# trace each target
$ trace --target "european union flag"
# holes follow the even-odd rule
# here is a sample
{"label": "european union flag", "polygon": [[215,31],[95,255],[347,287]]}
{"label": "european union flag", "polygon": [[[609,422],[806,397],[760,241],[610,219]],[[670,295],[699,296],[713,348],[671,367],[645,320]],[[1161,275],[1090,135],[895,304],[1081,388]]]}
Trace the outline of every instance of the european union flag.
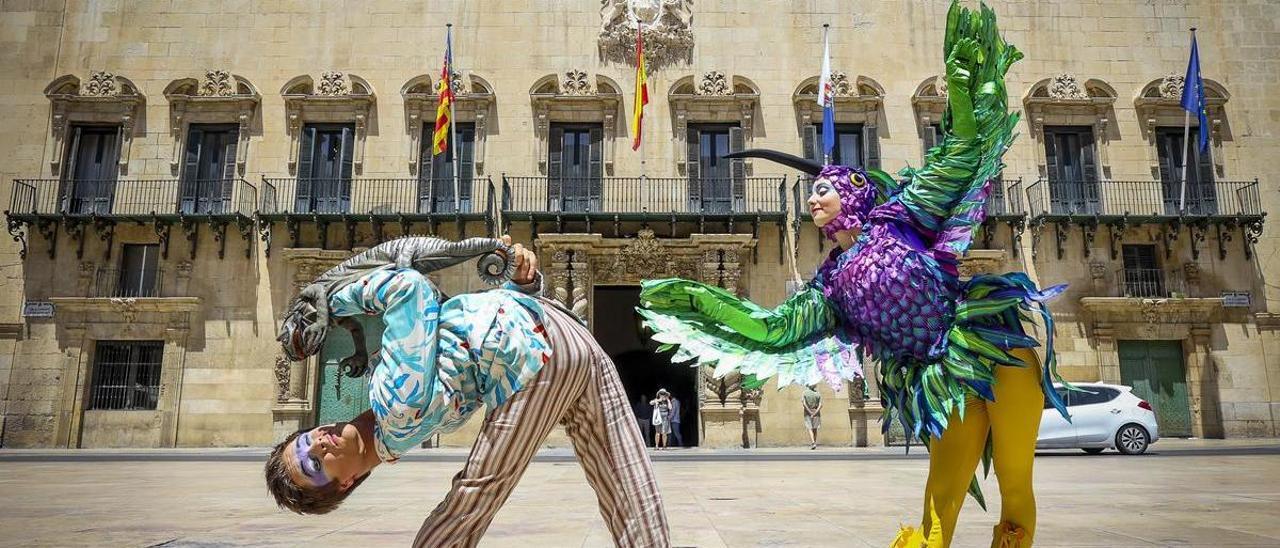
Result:
{"label": "european union flag", "polygon": [[1196,39],[1193,33],[1190,57],[1184,82],[1184,87],[1180,104],[1183,109],[1195,115],[1198,120],[1198,141],[1200,153],[1207,151],[1209,140],[1209,131],[1202,78],[1200,68]]}

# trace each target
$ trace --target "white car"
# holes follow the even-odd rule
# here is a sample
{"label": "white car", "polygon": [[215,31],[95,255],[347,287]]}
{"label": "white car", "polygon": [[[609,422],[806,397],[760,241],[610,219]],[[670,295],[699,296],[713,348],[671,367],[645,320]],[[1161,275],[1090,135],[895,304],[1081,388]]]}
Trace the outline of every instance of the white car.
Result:
{"label": "white car", "polygon": [[1096,454],[1113,447],[1123,454],[1134,455],[1144,453],[1150,445],[1158,440],[1158,428],[1155,414],[1150,404],[1132,393],[1132,387],[1099,383],[1072,383],[1078,390],[1067,390],[1061,385],[1055,384],[1055,390],[1063,397],[1072,420],[1068,423],[1047,400],[1041,419],[1037,449],[1080,448],[1091,454]]}

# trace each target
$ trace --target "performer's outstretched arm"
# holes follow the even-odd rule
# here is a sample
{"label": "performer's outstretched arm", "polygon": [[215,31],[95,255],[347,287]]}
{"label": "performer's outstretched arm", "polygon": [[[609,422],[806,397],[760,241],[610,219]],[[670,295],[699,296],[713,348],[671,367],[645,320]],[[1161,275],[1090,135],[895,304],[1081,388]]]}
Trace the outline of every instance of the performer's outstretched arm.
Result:
{"label": "performer's outstretched arm", "polygon": [[644,308],[666,314],[696,313],[721,324],[756,342],[775,347],[783,347],[807,338],[813,334],[828,331],[837,324],[835,311],[819,290],[811,286],[789,298],[773,309],[766,309],[721,288],[693,281],[677,279],[668,279],[642,282],[641,303]]}

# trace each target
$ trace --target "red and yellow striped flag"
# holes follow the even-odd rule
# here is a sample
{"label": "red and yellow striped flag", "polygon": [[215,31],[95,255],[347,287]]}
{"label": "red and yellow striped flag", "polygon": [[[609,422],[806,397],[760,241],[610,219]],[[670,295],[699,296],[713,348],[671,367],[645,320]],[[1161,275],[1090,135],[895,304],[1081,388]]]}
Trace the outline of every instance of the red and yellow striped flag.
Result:
{"label": "red and yellow striped flag", "polygon": [[644,107],[648,103],[647,82],[647,77],[643,52],[642,30],[638,25],[637,32],[637,62],[635,96],[631,124],[631,130],[633,137],[633,150],[637,150],[641,144],[642,134],[641,130]]}
{"label": "red and yellow striped flag", "polygon": [[448,147],[450,120],[454,98],[454,93],[451,82],[452,78],[451,61],[451,28],[447,34],[444,62],[438,87],[438,103],[436,120],[433,135],[433,143],[432,154],[436,155],[446,151]]}

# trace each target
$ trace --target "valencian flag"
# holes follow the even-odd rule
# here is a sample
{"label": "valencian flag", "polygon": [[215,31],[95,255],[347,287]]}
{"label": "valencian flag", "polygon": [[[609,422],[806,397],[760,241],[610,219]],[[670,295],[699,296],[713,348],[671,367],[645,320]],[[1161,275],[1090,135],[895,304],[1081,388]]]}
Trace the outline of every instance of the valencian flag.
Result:
{"label": "valencian flag", "polygon": [[823,124],[822,129],[823,141],[822,145],[824,157],[830,158],[835,142],[834,113],[834,93],[830,70],[829,49],[829,44],[826,31],[828,27],[824,24],[824,52],[818,90],[817,101],[823,111]]}
{"label": "valencian flag", "polygon": [[648,103],[647,82],[647,77],[643,51],[642,29],[638,24],[637,29],[637,62],[635,96],[631,124],[631,130],[633,137],[633,150],[637,150],[641,144],[642,134],[641,130],[644,107]]}
{"label": "valencian flag", "polygon": [[1205,102],[1203,83],[1201,76],[1197,45],[1195,36],[1193,33],[1190,57],[1184,81],[1184,87],[1180,103],[1181,107],[1189,113],[1196,116],[1198,120],[1198,138],[1199,150],[1203,153],[1208,149],[1209,139],[1209,130]]}
{"label": "valencian flag", "polygon": [[433,143],[432,154],[436,155],[446,151],[447,147],[454,92],[452,88],[452,69],[451,30],[449,28],[446,39],[446,49],[438,89],[438,96],[439,100],[433,136]]}

